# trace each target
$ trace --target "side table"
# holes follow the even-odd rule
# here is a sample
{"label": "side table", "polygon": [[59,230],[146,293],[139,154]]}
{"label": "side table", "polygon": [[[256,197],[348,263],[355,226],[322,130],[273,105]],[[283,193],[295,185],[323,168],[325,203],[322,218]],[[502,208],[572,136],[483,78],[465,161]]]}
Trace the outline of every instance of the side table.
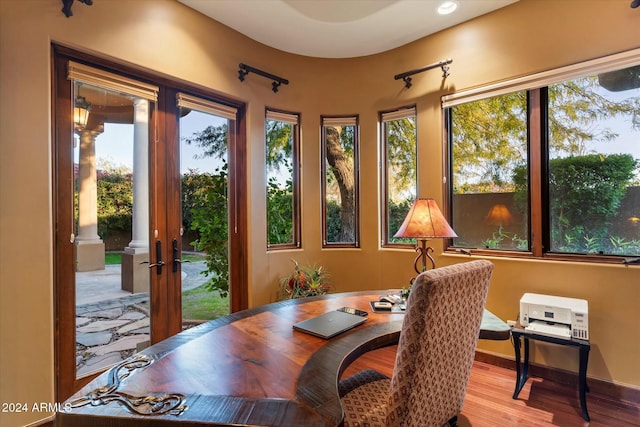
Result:
{"label": "side table", "polygon": [[[586,381],[586,375],[590,346],[588,341],[573,338],[571,339],[566,339],[528,332],[517,325],[510,330],[514,340],[514,344],[516,365],[516,384],[513,399],[517,398],[522,388],[528,379],[529,357],[529,340],[534,340],[572,347],[578,348],[579,352],[579,363],[578,384],[580,404],[582,415],[586,421],[591,421],[587,410],[585,393],[589,391]],[[521,338],[523,338],[524,344],[524,363],[522,366],[520,353],[521,345]]]}

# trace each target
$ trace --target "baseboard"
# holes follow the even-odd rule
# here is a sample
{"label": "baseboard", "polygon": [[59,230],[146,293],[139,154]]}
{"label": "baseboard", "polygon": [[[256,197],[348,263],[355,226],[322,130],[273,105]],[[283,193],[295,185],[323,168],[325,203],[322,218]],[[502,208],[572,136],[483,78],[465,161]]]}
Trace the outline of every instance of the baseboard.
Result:
{"label": "baseboard", "polygon": [[[587,377],[587,383],[591,392],[599,393],[623,401],[637,403],[640,399],[640,389],[624,386],[600,379]],[[564,384],[577,387],[577,373],[541,365],[530,363],[529,368],[529,377],[537,377]],[[503,368],[509,369],[514,371],[514,388],[515,386],[515,359],[495,354],[478,351],[475,352],[475,360]]]}
{"label": "baseboard", "polygon": [[55,415],[52,415],[48,417],[27,425],[24,427],[54,427],[55,425]]}

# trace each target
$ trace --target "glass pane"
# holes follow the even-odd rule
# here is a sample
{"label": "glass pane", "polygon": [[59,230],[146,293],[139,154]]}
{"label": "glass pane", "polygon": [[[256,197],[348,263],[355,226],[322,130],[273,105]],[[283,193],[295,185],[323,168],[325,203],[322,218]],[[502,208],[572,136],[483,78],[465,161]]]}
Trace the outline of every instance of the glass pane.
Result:
{"label": "glass pane", "polygon": [[180,116],[180,162],[183,235],[182,240],[182,307],[183,329],[213,319],[229,314],[228,170],[228,119],[193,110],[182,108]]}
{"label": "glass pane", "polygon": [[549,203],[551,231],[551,251],[569,253],[590,253],[639,256],[640,249],[640,65],[630,68],[614,71],[555,84],[549,87]]}
{"label": "glass pane", "polygon": [[294,218],[295,207],[294,202],[294,134],[296,125],[281,121],[266,119],[266,165],[267,199],[266,203],[267,211],[267,246],[280,245],[295,245]]}
{"label": "glass pane", "polygon": [[396,238],[392,237],[400,228],[417,194],[417,147],[416,116],[403,118],[384,122],[386,156],[386,198],[387,202],[386,211],[387,224],[386,237],[386,243],[414,243],[415,239]]}
{"label": "glass pane", "polygon": [[450,112],[452,119],[452,134],[451,138],[453,195],[452,206],[452,227],[459,237],[454,239],[454,245],[460,247],[511,250],[529,250],[528,213],[529,209],[528,174],[526,92],[517,92],[452,107]]}
{"label": "glass pane", "polygon": [[356,200],[357,182],[354,158],[356,147],[356,125],[332,126],[324,126],[323,130],[325,151],[324,156],[326,174],[324,182],[326,228],[324,237],[325,243],[356,243]]}
{"label": "glass pane", "polygon": [[148,265],[140,263],[149,262],[149,226],[148,165],[149,119],[152,106],[149,101],[97,87],[75,83],[74,87],[75,111],[74,174],[75,180],[74,195],[76,262],[76,365],[78,377],[102,370],[125,359],[149,343],[149,289],[150,277]]}

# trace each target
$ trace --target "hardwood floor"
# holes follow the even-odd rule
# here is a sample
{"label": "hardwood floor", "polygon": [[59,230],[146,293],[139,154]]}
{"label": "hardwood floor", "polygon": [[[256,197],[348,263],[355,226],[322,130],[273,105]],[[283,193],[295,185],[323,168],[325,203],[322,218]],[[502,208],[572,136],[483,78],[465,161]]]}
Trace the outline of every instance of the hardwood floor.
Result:
{"label": "hardwood floor", "polygon": [[[464,406],[459,421],[459,427],[496,427],[500,426],[511,427],[519,426],[534,427],[560,426],[565,427],[583,426],[598,427],[640,427],[640,402],[627,402],[599,393],[593,392],[587,393],[587,406],[591,420],[587,422],[582,418],[578,399],[578,394],[575,388],[548,380],[532,377],[528,379],[517,400],[512,399],[515,383],[515,370],[500,367],[483,362],[475,361],[472,370]],[[344,373],[343,378],[360,370],[370,368],[391,376],[395,359],[396,346],[370,352],[356,360]]]}

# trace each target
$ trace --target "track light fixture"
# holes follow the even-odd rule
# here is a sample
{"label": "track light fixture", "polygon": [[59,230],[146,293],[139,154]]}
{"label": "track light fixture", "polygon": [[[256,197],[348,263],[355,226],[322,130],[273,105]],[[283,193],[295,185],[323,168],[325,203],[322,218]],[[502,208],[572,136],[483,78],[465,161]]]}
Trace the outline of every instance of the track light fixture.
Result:
{"label": "track light fixture", "polygon": [[[62,0],[63,6],[62,11],[64,15],[68,18],[72,16],[73,16],[73,14],[71,10],[71,8],[74,2],[74,0]],[[93,5],[93,0],[77,0],[80,2],[85,4],[89,6]]]}

